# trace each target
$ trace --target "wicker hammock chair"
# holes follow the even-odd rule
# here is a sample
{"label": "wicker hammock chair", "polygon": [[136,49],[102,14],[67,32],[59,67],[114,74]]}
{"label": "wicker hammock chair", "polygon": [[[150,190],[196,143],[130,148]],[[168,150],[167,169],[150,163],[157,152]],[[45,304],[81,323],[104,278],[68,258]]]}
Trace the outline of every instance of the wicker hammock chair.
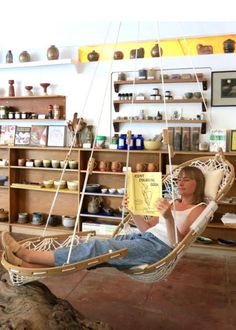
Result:
{"label": "wicker hammock chair", "polygon": [[[170,254],[155,263],[142,265],[121,271],[134,279],[144,282],[151,282],[158,281],[164,278],[171,272],[185,252],[189,247],[204,230],[211,219],[217,207],[217,202],[229,191],[234,181],[235,175],[233,165],[226,160],[221,152],[211,157],[202,157],[188,161],[176,167],[172,172],[172,180],[170,175],[166,175],[163,180],[164,187],[171,194],[171,187],[176,187],[178,174],[183,167],[188,165],[197,167],[201,169],[204,174],[210,171],[223,170],[223,177],[219,185],[218,191],[215,200],[209,201],[208,205],[192,225],[190,230],[183,240],[177,244]],[[126,249],[116,251],[107,253],[107,254],[92,258],[72,264],[67,264],[58,267],[40,268],[27,268],[11,265],[5,258],[4,252],[1,261],[4,268],[8,270],[12,283],[17,286],[49,276],[60,275],[84,269],[87,269],[106,262],[111,259],[121,257],[127,253]],[[72,239],[75,246],[88,239],[88,235],[93,236],[95,232],[82,232],[72,236],[64,235],[41,237],[36,237],[24,240],[20,242],[24,247],[36,250],[52,250],[59,247],[70,246]],[[117,235],[132,218],[128,214],[117,228],[113,235]]]}

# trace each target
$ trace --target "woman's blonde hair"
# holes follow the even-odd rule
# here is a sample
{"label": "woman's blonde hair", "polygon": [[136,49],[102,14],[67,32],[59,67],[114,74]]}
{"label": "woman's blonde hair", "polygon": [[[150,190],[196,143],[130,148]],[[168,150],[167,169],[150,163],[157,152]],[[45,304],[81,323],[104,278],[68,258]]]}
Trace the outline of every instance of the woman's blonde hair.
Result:
{"label": "woman's blonde hair", "polygon": [[194,166],[185,166],[187,167],[183,167],[180,172],[179,175],[180,176],[183,174],[196,181],[196,188],[193,194],[193,199],[192,203],[195,204],[199,204],[199,203],[204,201],[204,195],[205,183],[205,179],[204,175],[200,169]]}

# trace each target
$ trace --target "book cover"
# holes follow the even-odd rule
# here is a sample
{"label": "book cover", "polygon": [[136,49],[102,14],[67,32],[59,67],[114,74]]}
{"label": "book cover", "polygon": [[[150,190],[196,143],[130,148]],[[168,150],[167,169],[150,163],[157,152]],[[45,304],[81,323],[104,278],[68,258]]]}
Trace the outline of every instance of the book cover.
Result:
{"label": "book cover", "polygon": [[199,151],[200,134],[200,127],[191,127],[190,130],[190,150],[193,151]]}
{"label": "book cover", "polygon": [[46,146],[47,140],[47,126],[45,125],[33,125],[31,128],[30,144],[33,146]]}
{"label": "book cover", "polygon": [[16,127],[15,138],[15,145],[29,145],[30,143],[30,137],[31,127],[22,127],[18,126]]}
{"label": "book cover", "polygon": [[156,202],[158,198],[162,197],[162,176],[161,172],[142,172],[136,173],[128,172],[127,191],[129,198],[128,208],[133,214],[137,215],[141,215],[158,216],[159,212],[156,209]]}
{"label": "book cover", "polygon": [[2,125],[0,128],[0,145],[14,145],[14,143],[16,127],[15,125]]}
{"label": "book cover", "polygon": [[179,150],[177,151],[181,150],[181,139],[182,141],[181,134],[181,127],[174,127],[174,133],[173,142],[173,146],[174,150]]}
{"label": "book cover", "polygon": [[65,126],[49,126],[48,129],[48,140],[47,144],[48,146],[63,147],[65,146]]}
{"label": "book cover", "polygon": [[185,151],[189,151],[190,149],[190,127],[182,127],[181,140],[181,150]]}

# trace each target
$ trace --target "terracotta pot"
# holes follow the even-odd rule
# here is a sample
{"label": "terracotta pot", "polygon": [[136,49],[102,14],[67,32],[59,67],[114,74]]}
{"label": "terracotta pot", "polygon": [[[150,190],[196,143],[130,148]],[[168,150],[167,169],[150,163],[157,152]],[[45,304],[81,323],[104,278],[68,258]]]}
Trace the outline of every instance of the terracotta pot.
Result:
{"label": "terracotta pot", "polygon": [[30,60],[30,54],[26,51],[24,51],[20,53],[19,57],[19,61],[22,62],[29,62]]}
{"label": "terracotta pot", "polygon": [[151,50],[151,56],[154,57],[158,57],[162,56],[163,52],[162,48],[159,49],[159,45],[157,43]]}
{"label": "terracotta pot", "polygon": [[115,53],[114,51],[113,59],[115,60],[119,60],[123,59],[124,55],[122,51],[116,51]]}
{"label": "terracotta pot", "polygon": [[98,61],[99,57],[99,53],[98,53],[94,50],[88,54],[87,57],[88,61],[91,61],[89,62],[94,61]]}
{"label": "terracotta pot", "polygon": [[235,49],[235,41],[231,39],[226,39],[228,40],[225,40],[223,44],[224,52],[225,53],[233,53]]}

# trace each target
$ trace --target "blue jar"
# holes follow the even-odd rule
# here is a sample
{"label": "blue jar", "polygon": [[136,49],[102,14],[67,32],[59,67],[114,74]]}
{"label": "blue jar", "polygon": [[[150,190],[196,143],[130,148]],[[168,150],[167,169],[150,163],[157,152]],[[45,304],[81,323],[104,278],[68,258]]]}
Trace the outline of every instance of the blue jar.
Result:
{"label": "blue jar", "polygon": [[119,135],[118,144],[118,149],[121,150],[126,150],[127,148],[126,138],[126,134],[121,134]]}
{"label": "blue jar", "polygon": [[136,138],[136,149],[139,150],[143,150],[144,148],[144,139],[142,135],[143,134],[138,134]]}
{"label": "blue jar", "polygon": [[132,134],[131,136],[129,149],[131,150],[135,150],[136,148],[136,137]]}

